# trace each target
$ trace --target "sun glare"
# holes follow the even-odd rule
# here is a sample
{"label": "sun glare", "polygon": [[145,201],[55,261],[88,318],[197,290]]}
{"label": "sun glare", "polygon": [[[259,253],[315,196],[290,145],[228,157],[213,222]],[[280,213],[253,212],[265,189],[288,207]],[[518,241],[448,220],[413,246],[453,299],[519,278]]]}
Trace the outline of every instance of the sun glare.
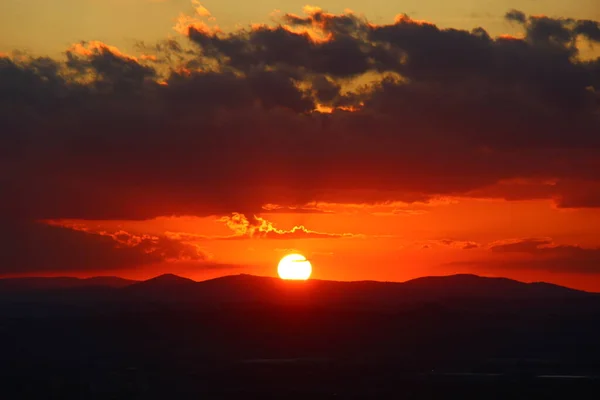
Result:
{"label": "sun glare", "polygon": [[281,259],[278,265],[278,274],[281,279],[290,280],[308,280],[312,272],[312,265],[303,255],[297,254],[289,254]]}

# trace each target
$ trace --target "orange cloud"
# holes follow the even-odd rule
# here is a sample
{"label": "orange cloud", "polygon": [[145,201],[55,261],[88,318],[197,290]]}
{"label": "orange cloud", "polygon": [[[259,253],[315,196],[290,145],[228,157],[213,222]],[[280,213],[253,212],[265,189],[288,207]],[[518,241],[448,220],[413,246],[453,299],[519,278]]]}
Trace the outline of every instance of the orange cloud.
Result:
{"label": "orange cloud", "polygon": [[378,202],[368,203],[342,203],[320,202],[312,202],[300,205],[291,206],[268,203],[262,206],[262,210],[267,213],[297,213],[308,214],[312,213],[319,214],[347,214],[364,213],[372,215],[388,216],[393,215],[420,215],[428,213],[430,208],[449,205],[458,203],[459,199],[447,197],[439,197],[424,201],[418,201],[411,203],[399,201]]}
{"label": "orange cloud", "polygon": [[250,219],[243,214],[238,213],[234,213],[230,216],[221,217],[220,221],[225,223],[234,233],[233,236],[225,237],[229,239],[255,238],[270,239],[305,239],[328,238],[364,238],[364,235],[349,233],[327,233],[314,231],[307,229],[304,225],[295,226],[289,230],[278,229],[272,223],[261,217],[254,216]]}
{"label": "orange cloud", "polygon": [[183,35],[187,36],[189,32],[190,28],[192,28],[198,31],[213,34],[221,30],[216,26],[210,26],[203,20],[215,21],[216,19],[208,9],[201,4],[199,0],[191,0],[191,3],[194,9],[194,15],[189,15],[185,13],[180,13],[173,28],[177,32]]}
{"label": "orange cloud", "polygon": [[210,11],[205,7],[201,4],[199,0],[192,0],[191,2],[194,7],[196,14],[202,17],[212,17],[212,15]]}
{"label": "orange cloud", "polygon": [[362,107],[365,104],[360,104],[356,106],[343,106],[333,107],[325,105],[320,104],[316,104],[316,106],[315,111],[321,113],[327,114],[331,114],[335,111],[339,111],[354,112],[360,111]]}
{"label": "orange cloud", "polygon": [[91,41],[84,41],[71,45],[68,50],[69,51],[76,54],[88,57],[101,53],[105,52],[109,52],[118,57],[135,61],[137,61],[136,57],[126,54],[120,51],[117,47],[109,45],[97,40],[93,40]]}
{"label": "orange cloud", "polygon": [[321,7],[310,5],[305,5],[303,8],[303,12],[309,15],[313,15],[319,13],[320,13],[323,11]]}
{"label": "orange cloud", "polygon": [[330,41],[333,37],[331,33],[325,33],[321,30],[317,28],[309,27],[305,27],[303,26],[299,27],[287,25],[283,25],[283,28],[289,32],[297,34],[306,35],[314,43],[324,43]]}
{"label": "orange cloud", "polygon": [[190,29],[192,28],[200,32],[213,34],[221,31],[217,26],[210,27],[209,25],[193,16],[190,16],[182,13],[179,16],[173,29],[177,32],[183,35],[188,35]]}
{"label": "orange cloud", "polygon": [[394,19],[394,23],[397,24],[410,24],[422,26],[427,25],[431,26],[435,26],[436,25],[428,21],[422,20],[417,20],[410,17],[406,14],[398,14]]}
{"label": "orange cloud", "polygon": [[283,16],[283,20],[289,24],[283,24],[283,28],[288,31],[294,33],[307,35],[313,43],[323,43],[330,42],[333,38],[333,33],[327,28],[331,21],[343,15],[353,15],[352,10],[346,9],[344,14],[338,15],[325,12],[319,7],[315,6],[307,5],[303,7],[303,12],[308,16],[305,18],[292,13],[288,13]]}
{"label": "orange cloud", "polygon": [[498,36],[498,39],[505,40],[517,41],[523,39],[523,35],[516,35],[506,34],[502,34]]}

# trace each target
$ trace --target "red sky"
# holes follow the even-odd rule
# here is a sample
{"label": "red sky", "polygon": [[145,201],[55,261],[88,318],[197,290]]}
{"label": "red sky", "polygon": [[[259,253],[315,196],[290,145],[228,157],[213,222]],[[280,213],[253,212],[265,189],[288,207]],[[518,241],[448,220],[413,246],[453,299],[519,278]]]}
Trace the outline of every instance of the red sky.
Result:
{"label": "red sky", "polygon": [[[428,203],[350,204],[324,204],[317,207],[329,213],[265,213],[256,215],[261,224],[253,231],[245,226],[243,221],[230,228],[222,217],[164,217],[140,221],[106,220],[101,221],[69,220],[60,221],[60,225],[96,232],[127,232],[132,235],[152,235],[186,239],[206,255],[208,263],[222,264],[206,269],[194,262],[172,261],[145,267],[120,271],[120,275],[136,279],[144,279],[166,271],[172,272],[200,280],[225,274],[244,273],[274,276],[279,258],[290,252],[299,252],[306,255],[314,265],[313,278],[340,280],[377,280],[402,281],[425,275],[443,275],[457,273],[473,273],[486,276],[505,276],[524,281],[548,281],[591,290],[599,289],[592,267],[584,267],[575,247],[594,249],[598,244],[597,230],[600,225],[600,213],[590,209],[557,209],[552,201],[544,200],[513,201],[458,198],[448,198]],[[499,252],[501,246],[514,243],[531,243],[535,244],[521,251]],[[571,252],[566,259],[552,254],[542,254],[544,248],[550,250],[566,245]],[[543,260],[543,265],[534,264]]]}
{"label": "red sky", "polygon": [[595,19],[565,15],[534,16],[508,9],[503,20],[518,32],[509,37],[490,34],[485,28],[455,29],[401,15],[377,23],[357,12],[330,13],[311,7],[298,14],[279,12],[269,24],[221,30],[210,12],[199,9],[177,21],[178,36],[140,43],[130,53],[96,39],[73,44],[59,57],[41,57],[15,51],[0,57],[0,174],[2,226],[0,230],[0,274],[4,276],[59,275],[87,276],[112,275],[141,279],[168,272],[199,279],[237,273],[275,275],[278,260],[291,250],[305,255],[313,262],[314,279],[402,281],[421,276],[466,273],[554,283],[600,292],[600,58],[596,58],[600,25]]}

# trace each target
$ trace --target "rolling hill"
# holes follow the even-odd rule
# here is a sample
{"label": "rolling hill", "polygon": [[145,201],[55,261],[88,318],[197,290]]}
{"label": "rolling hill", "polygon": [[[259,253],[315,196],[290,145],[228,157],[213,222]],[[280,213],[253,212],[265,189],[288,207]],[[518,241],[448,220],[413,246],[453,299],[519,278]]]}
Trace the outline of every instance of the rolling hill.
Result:
{"label": "rolling hill", "polygon": [[95,301],[127,302],[180,303],[194,303],[208,307],[225,305],[248,304],[299,305],[391,308],[410,303],[432,303],[450,300],[470,300],[538,301],[599,297],[594,294],[545,283],[524,283],[504,278],[489,278],[472,275],[456,275],[419,278],[405,282],[381,282],[371,281],[345,282],[318,280],[300,281],[284,281],[277,278],[253,276],[244,274],[227,276],[200,282],[170,274],[166,274],[144,281],[132,281],[119,278],[102,277],[85,279],[69,278],[40,278],[0,279],[0,298],[5,299],[14,295],[23,298],[31,295],[39,298],[68,300],[70,295],[76,301],[81,298],[93,297]]}

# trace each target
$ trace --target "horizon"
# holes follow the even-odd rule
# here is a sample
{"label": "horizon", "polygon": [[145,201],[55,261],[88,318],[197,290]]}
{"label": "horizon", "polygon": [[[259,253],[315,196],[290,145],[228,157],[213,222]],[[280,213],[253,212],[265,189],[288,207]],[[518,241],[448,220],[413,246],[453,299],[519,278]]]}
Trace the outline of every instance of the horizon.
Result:
{"label": "horizon", "polygon": [[414,278],[404,281],[366,280],[356,280],[352,281],[344,280],[318,279],[311,278],[304,280],[296,281],[292,281],[269,275],[257,275],[245,273],[222,275],[216,277],[199,280],[167,272],[148,278],[139,280],[124,278],[119,276],[101,275],[85,277],[68,276],[64,275],[50,276],[28,276],[6,277],[0,277],[0,281],[4,280],[35,279],[66,279],[89,280],[105,278],[116,279],[132,282],[132,284],[145,282],[165,277],[174,277],[189,280],[195,283],[200,283],[223,278],[232,278],[242,276],[246,276],[254,278],[262,278],[281,281],[285,284],[301,285],[312,281],[321,282],[346,283],[371,283],[394,284],[405,284],[413,281],[431,278],[444,278],[467,277],[472,277],[480,279],[501,280],[507,280],[518,283],[527,285],[538,284],[546,284],[592,294],[600,294],[600,292],[588,291],[542,281],[521,281],[500,276],[487,276],[465,273],[461,274],[439,275],[431,275]]}
{"label": "horizon", "polygon": [[297,264],[289,266],[288,277],[308,276],[318,280],[404,282],[421,277],[466,274],[501,277],[523,282],[543,282],[600,293],[600,7],[588,0],[522,3],[497,0],[478,5],[468,0],[390,3],[385,0],[305,3],[294,0],[246,5],[234,0],[163,0],[20,2],[12,0],[0,4],[0,21],[6,33],[0,39],[0,185],[3,195],[0,199],[0,277],[53,276],[92,277],[102,275],[142,281],[167,272],[198,281],[239,273],[277,277],[281,258],[294,252],[304,257],[302,275]]}

